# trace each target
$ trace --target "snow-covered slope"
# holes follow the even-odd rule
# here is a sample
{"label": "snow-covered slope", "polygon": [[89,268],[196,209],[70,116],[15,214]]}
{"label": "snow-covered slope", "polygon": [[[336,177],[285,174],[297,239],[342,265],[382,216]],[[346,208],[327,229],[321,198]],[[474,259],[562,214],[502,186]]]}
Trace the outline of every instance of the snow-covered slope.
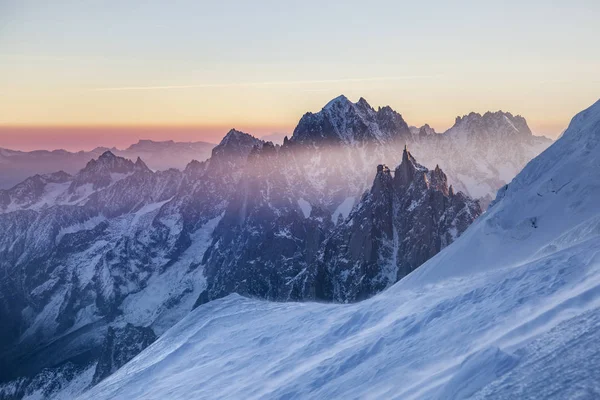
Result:
{"label": "snow-covered slope", "polygon": [[600,101],[576,116],[562,138],[532,162],[500,193],[493,207],[454,243],[392,288],[366,301],[348,306],[305,303],[270,303],[232,295],[197,308],[134,359],[90,391],[83,394],[82,399],[243,398],[425,398],[429,399],[492,398],[599,398],[600,388],[596,373],[600,358],[600,177]]}

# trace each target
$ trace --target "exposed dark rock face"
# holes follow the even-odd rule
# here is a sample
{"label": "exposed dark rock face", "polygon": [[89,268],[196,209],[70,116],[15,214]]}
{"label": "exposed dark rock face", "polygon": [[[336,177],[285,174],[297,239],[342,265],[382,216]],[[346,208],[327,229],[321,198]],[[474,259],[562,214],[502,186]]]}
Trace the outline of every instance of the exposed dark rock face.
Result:
{"label": "exposed dark rock face", "polygon": [[157,339],[151,328],[136,327],[131,324],[128,324],[121,328],[109,327],[98,361],[92,381],[92,386],[107,377],[138,354]]}
{"label": "exposed dark rock face", "polygon": [[437,253],[462,233],[481,212],[478,203],[448,187],[447,178],[438,166],[432,172],[418,164],[406,149],[394,176],[384,164],[377,167],[377,174],[371,189],[354,209],[346,221],[341,220],[335,228],[329,211],[314,206],[306,216],[296,200],[300,196],[295,188],[299,181],[283,173],[287,157],[285,151],[268,143],[250,153],[247,170],[252,172],[244,175],[213,237],[213,242],[205,254],[205,274],[208,286],[199,298],[197,305],[234,292],[244,295],[280,301],[315,299],[346,302],[360,300],[371,296],[391,285]]}
{"label": "exposed dark rock face", "polygon": [[397,167],[393,176],[389,168],[383,165],[377,166],[377,174],[370,191],[366,193],[345,222],[337,226],[325,243],[317,283],[317,295],[323,299],[344,302],[358,301],[376,294],[408,274],[448,245],[466,229],[481,213],[480,205],[459,192],[455,194],[452,187],[448,188],[446,176],[438,166],[431,171],[417,163],[410,153],[405,148],[401,164]]}
{"label": "exposed dark rock face", "polygon": [[219,225],[214,233],[212,245],[205,254],[205,273],[208,284],[206,292],[201,295],[198,304],[235,292],[240,294],[280,301],[314,298],[310,267],[316,257],[320,244],[333,224],[330,212],[314,206],[306,216],[297,201],[297,181],[288,179],[285,173],[286,153],[269,142],[260,147],[256,147],[250,155],[246,169]]}
{"label": "exposed dark rock face", "polygon": [[427,124],[426,124],[419,128],[418,134],[420,138],[425,138],[436,134],[435,130],[432,128]]}

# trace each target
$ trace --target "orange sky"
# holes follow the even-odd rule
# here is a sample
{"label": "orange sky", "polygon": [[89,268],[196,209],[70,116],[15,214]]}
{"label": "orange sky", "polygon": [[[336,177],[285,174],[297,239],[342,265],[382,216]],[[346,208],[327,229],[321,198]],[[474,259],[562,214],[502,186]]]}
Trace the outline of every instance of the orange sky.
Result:
{"label": "orange sky", "polygon": [[[220,126],[205,127],[201,126],[0,126],[0,147],[16,150],[28,151],[42,149],[63,149],[71,151],[90,150],[96,147],[116,147],[121,149],[125,148],[141,139],[148,139],[157,141],[170,140],[183,142],[204,141],[217,144],[232,127]],[[235,129],[254,133],[258,137],[277,132],[287,132],[284,127],[268,127],[242,126]]]}
{"label": "orange sky", "polygon": [[600,28],[597,17],[600,7],[598,0],[559,2],[508,0],[501,2],[470,2],[382,0],[375,8],[360,0],[335,1],[327,8],[318,0],[297,2],[253,1],[219,1],[137,2],[133,1],[97,2],[58,0],[50,2],[0,2],[0,147],[22,149],[47,148],[87,149],[97,146],[126,146],[140,139],[217,142],[232,127],[260,136],[276,132],[291,132],[305,111],[317,112],[332,98],[344,93],[353,102],[364,96],[373,107],[389,105],[401,114],[410,126],[428,123],[440,133],[450,127],[460,114],[501,110],[524,116],[535,134],[556,138],[575,114],[600,98],[600,52],[596,51]]}

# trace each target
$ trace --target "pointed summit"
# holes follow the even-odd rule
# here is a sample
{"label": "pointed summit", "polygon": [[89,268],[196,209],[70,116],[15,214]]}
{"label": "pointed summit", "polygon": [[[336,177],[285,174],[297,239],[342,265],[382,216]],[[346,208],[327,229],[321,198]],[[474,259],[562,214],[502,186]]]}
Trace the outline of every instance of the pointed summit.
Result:
{"label": "pointed summit", "polygon": [[290,140],[296,143],[309,144],[313,146],[339,144],[354,146],[366,143],[383,144],[410,137],[410,130],[400,114],[394,111],[388,106],[376,110],[362,97],[354,104],[346,96],[340,95],[326,104],[321,111],[314,113],[308,112],[301,118]]}
{"label": "pointed summit", "polygon": [[344,105],[352,104],[348,98],[344,95],[342,94],[337,97],[331,100],[325,105],[323,109],[328,109],[341,106]]}
{"label": "pointed summit", "polygon": [[397,184],[401,186],[405,186],[409,184],[414,180],[414,176],[417,169],[416,163],[414,157],[410,153],[406,145],[405,146],[403,151],[402,160],[398,166],[395,171],[394,178]]}
{"label": "pointed summit", "polygon": [[356,104],[357,108],[358,106],[361,110],[366,111],[372,110],[374,111],[372,107],[370,105],[365,98],[362,97],[361,96]]}
{"label": "pointed summit", "polygon": [[104,171],[115,173],[126,173],[132,171],[134,163],[130,160],[116,155],[109,150],[108,150],[103,153],[95,160],[93,159],[89,161],[85,168],[80,171],[80,173],[94,173]]}
{"label": "pointed summit", "polygon": [[106,151],[97,158],[90,160],[84,168],[75,175],[74,179],[69,188],[69,192],[73,193],[78,187],[87,184],[91,184],[94,189],[105,187],[127,175],[133,173],[136,169],[136,164],[129,159],[114,155],[111,151]]}
{"label": "pointed summit", "polygon": [[117,157],[109,150],[107,150],[99,156],[98,160],[113,160]]}
{"label": "pointed summit", "polygon": [[139,156],[138,156],[134,165],[134,169],[135,171],[144,172],[151,172],[151,170],[149,168]]}
{"label": "pointed summit", "polygon": [[260,146],[265,142],[249,134],[239,131],[235,129],[231,129],[225,136],[217,146],[212,149],[211,166],[214,167],[221,164],[223,162],[236,162],[240,160],[245,160],[248,155],[254,146]]}

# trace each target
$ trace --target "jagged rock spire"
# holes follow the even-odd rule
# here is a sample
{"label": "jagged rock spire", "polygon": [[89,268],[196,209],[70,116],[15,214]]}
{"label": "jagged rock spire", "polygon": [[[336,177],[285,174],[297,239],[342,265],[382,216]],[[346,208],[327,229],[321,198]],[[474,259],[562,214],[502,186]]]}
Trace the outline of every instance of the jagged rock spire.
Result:
{"label": "jagged rock spire", "polygon": [[137,171],[148,172],[152,171],[149,168],[142,159],[138,156],[136,161],[134,165],[134,170]]}
{"label": "jagged rock spire", "polygon": [[413,181],[416,168],[414,164],[414,159],[408,150],[406,143],[405,145],[402,157],[402,161],[400,165],[396,168],[395,172],[395,176],[396,184],[402,186],[408,185]]}
{"label": "jagged rock spire", "polygon": [[372,195],[378,196],[383,191],[390,191],[392,184],[393,180],[390,169],[385,164],[381,164],[377,166],[377,172],[371,191]]}

